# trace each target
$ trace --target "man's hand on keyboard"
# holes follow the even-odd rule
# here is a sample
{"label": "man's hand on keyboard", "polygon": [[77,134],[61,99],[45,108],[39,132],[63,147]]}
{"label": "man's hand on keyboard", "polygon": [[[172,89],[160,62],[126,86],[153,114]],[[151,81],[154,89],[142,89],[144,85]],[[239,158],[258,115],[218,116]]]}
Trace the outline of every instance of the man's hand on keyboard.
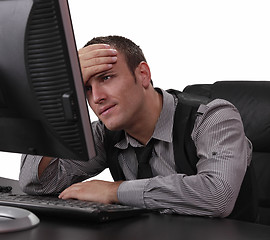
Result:
{"label": "man's hand on keyboard", "polygon": [[97,180],[91,180],[93,181],[88,181],[74,184],[69,187],[62,192],[59,196],[59,198],[64,199],[76,199],[89,201],[93,201],[107,204],[114,203],[118,203],[117,192],[118,188],[121,183],[121,181],[117,182],[112,182]]}

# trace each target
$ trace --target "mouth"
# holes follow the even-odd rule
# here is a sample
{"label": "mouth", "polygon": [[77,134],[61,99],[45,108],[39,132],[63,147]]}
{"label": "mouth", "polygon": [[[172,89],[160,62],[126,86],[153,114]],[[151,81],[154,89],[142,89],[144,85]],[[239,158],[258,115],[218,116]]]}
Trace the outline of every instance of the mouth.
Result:
{"label": "mouth", "polygon": [[113,104],[111,105],[105,106],[101,108],[99,112],[99,116],[105,116],[109,114],[113,109],[116,105],[117,104]]}

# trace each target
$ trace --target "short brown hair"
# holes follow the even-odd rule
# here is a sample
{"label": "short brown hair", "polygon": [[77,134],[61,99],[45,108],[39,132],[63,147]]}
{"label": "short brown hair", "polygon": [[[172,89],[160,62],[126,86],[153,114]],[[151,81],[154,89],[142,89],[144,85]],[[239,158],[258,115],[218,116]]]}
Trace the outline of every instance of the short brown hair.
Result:
{"label": "short brown hair", "polygon": [[107,44],[113,47],[117,50],[121,52],[124,56],[126,60],[129,69],[133,75],[135,74],[135,70],[142,61],[146,61],[146,59],[140,47],[133,42],[131,40],[121,36],[117,36],[112,36],[98,37],[91,39],[85,46],[85,47],[89,45],[96,44]]}

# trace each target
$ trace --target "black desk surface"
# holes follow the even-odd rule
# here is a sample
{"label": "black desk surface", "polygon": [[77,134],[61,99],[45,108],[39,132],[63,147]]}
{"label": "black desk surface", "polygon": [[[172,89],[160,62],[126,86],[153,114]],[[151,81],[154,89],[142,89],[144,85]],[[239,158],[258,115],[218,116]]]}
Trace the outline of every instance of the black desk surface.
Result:
{"label": "black desk surface", "polygon": [[[13,233],[4,233],[0,234],[0,240],[53,240],[57,239],[70,240],[78,240],[82,239],[101,240],[107,239],[114,240],[134,240],[138,239],[143,240],[169,240],[174,239],[179,240],[183,239],[188,240],[200,240],[204,239],[211,240],[248,240],[252,239],[261,240],[270,240],[270,226],[249,223],[226,219],[212,219],[200,217],[176,216],[168,215],[150,214],[145,216],[120,220],[108,223],[95,223],[83,221],[79,221],[52,219],[45,218],[40,216],[41,223],[36,227],[32,229]],[[18,189],[16,181],[11,181],[6,179],[0,178],[0,185],[12,185],[16,192]]]}

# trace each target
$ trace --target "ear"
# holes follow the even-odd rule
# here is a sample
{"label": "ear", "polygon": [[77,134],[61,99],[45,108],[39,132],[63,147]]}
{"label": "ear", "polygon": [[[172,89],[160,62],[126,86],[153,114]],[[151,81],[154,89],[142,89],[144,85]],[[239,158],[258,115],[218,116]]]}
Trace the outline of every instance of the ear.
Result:
{"label": "ear", "polygon": [[147,63],[143,61],[138,65],[138,66],[135,71],[135,75],[137,80],[141,83],[144,88],[148,88],[151,83],[151,74],[150,69]]}

